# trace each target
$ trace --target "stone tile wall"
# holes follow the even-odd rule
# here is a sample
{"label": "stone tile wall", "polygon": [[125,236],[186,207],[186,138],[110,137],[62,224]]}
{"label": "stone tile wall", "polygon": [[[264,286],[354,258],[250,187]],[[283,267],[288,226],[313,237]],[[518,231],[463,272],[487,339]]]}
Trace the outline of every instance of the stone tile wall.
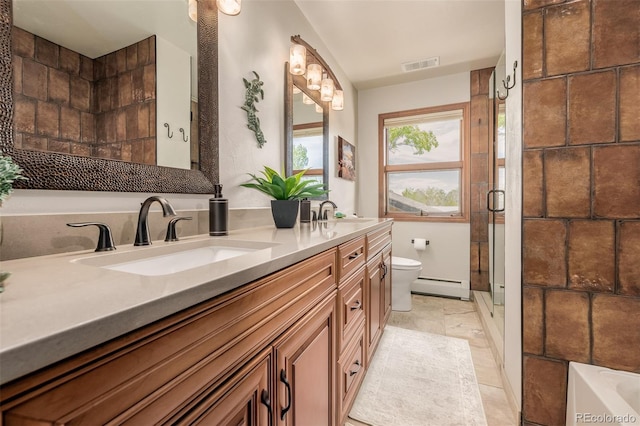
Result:
{"label": "stone tile wall", "polygon": [[152,36],[137,43],[95,59],[95,78],[96,147],[94,156],[146,164],[156,165],[156,130],[156,80],[155,37]]}
{"label": "stone tile wall", "polygon": [[640,2],[636,0],[523,0],[523,209],[523,424],[550,425],[565,424],[568,363],[574,361],[640,373],[640,163]]}
{"label": "stone tile wall", "polygon": [[156,102],[155,61],[155,36],[99,58],[92,59],[42,38],[17,27],[12,28],[12,40],[14,76],[15,128],[15,146],[21,148],[114,159],[155,165],[155,106]]}

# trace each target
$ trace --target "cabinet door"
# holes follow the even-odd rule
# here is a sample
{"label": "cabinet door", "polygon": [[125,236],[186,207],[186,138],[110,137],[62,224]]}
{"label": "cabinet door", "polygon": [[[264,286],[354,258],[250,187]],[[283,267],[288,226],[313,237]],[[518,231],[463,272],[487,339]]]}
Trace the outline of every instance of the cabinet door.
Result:
{"label": "cabinet door", "polygon": [[338,426],[344,425],[348,415],[364,377],[365,369],[365,362],[364,321],[360,321],[357,335],[350,341],[349,345],[342,354],[338,362],[337,379]]}
{"label": "cabinet door", "polygon": [[275,416],[277,425],[320,426],[335,425],[334,399],[336,354],[335,343],[335,302],[336,296],[334,292],[330,297],[306,315],[282,336],[274,345],[276,366],[275,371],[276,390],[275,395]]}
{"label": "cabinet door", "polygon": [[383,271],[382,284],[384,289],[383,294],[382,307],[383,311],[383,326],[388,322],[392,309],[392,284],[391,245],[388,245],[382,252]]}
{"label": "cabinet door", "polygon": [[270,377],[272,369],[271,351],[269,350],[255,358],[215,390],[195,407],[179,419],[168,422],[166,424],[182,425],[258,426],[268,426],[272,424],[269,419],[272,415],[272,403],[270,383]]}
{"label": "cabinet door", "polygon": [[365,286],[366,292],[366,327],[365,331],[367,360],[368,365],[379,340],[381,336],[383,324],[382,311],[382,297],[384,289],[382,285],[383,275],[383,264],[381,255],[376,255],[367,265]]}

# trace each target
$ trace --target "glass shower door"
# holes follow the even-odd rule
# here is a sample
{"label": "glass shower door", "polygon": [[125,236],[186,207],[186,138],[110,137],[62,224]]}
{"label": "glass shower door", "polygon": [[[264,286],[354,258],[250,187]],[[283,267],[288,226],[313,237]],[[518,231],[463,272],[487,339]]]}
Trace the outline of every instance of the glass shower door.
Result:
{"label": "glass shower door", "polygon": [[489,212],[489,275],[492,304],[492,315],[500,333],[503,334],[504,327],[505,275],[504,261],[505,255],[504,212],[505,205],[506,175],[505,171],[506,163],[506,113],[505,94],[500,92],[502,82],[505,77],[505,63],[503,54],[496,67],[493,80],[493,96],[492,100],[493,130],[491,134],[492,141],[490,155],[490,189],[487,195],[487,208]]}

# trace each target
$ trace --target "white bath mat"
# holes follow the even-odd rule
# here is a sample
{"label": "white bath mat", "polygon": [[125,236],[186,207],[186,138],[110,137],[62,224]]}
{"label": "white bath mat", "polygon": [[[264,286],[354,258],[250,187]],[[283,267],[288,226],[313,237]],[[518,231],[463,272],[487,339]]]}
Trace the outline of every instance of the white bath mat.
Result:
{"label": "white bath mat", "polygon": [[355,420],[375,426],[454,426],[486,426],[486,421],[471,356],[469,345],[466,340],[395,327],[387,326],[381,339],[377,350],[349,416]]}

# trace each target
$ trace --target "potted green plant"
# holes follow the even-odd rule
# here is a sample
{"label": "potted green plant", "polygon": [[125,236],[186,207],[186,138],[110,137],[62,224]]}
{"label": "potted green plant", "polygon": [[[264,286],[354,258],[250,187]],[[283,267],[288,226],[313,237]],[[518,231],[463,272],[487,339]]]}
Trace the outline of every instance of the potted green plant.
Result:
{"label": "potted green plant", "polygon": [[[3,202],[13,191],[13,183],[17,180],[25,180],[28,179],[22,176],[23,170],[18,165],[13,162],[11,158],[0,153],[0,208]],[[4,281],[9,277],[10,273],[0,271],[0,292],[4,291]],[[0,244],[2,241],[2,224],[0,221]]]}
{"label": "potted green plant", "polygon": [[295,224],[298,213],[300,200],[306,198],[317,197],[327,193],[328,191],[324,189],[324,185],[315,181],[301,179],[306,172],[305,170],[288,177],[284,177],[268,166],[264,166],[262,173],[263,177],[248,173],[253,178],[248,182],[240,185],[241,186],[258,190],[273,198],[271,202],[272,215],[277,228],[292,228]]}

